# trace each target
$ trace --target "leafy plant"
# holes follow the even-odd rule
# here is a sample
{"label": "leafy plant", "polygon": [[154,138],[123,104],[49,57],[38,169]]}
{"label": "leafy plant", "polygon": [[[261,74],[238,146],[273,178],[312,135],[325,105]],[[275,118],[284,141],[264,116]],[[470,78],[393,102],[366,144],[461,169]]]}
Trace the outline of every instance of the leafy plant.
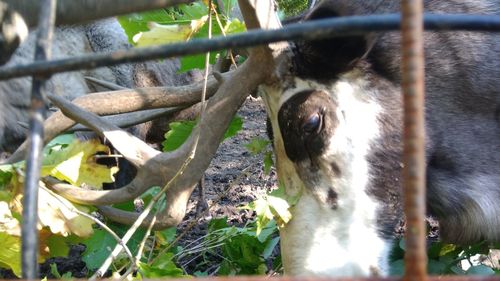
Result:
{"label": "leafy plant", "polygon": [[264,172],[268,175],[274,162],[272,156],[273,154],[272,147],[270,147],[270,141],[266,139],[258,137],[252,139],[249,143],[245,144],[245,148],[252,154],[255,155],[259,154],[263,154]]}
{"label": "leafy plant", "polygon": [[[83,214],[87,214],[94,210],[90,207],[84,206],[73,203],[52,192],[40,181],[39,198],[39,214],[38,227],[40,231],[40,252],[39,261],[42,262],[46,257],[68,254],[68,244],[77,243],[86,237],[90,236],[94,231],[92,226],[94,222]],[[94,155],[98,153],[109,153],[108,148],[94,140],[82,142],[69,135],[62,135],[51,142],[44,148],[44,159],[42,163],[42,176],[51,176],[78,185],[86,184],[102,188],[103,182],[113,182],[113,174],[117,171],[116,167],[109,168],[96,163]],[[24,175],[24,161],[14,164],[0,166],[0,246],[4,249],[0,255],[0,266],[11,269],[16,275],[20,276],[20,223],[21,219]]]}
{"label": "leafy plant", "polygon": [[[187,140],[198,121],[184,120],[186,121],[171,122],[169,125],[170,129],[165,135],[165,141],[162,143],[163,147],[163,151],[173,151],[179,147]],[[242,129],[243,122],[240,116],[234,117],[224,135],[223,140],[231,137],[235,135]]]}
{"label": "leafy plant", "polygon": [[278,8],[281,11],[285,14],[285,17],[289,17],[297,15],[306,10],[308,5],[308,1],[306,0],[277,0]]}
{"label": "leafy plant", "polygon": [[[208,38],[208,7],[206,2],[195,2],[194,3],[180,5],[174,8],[158,10],[150,12],[140,13],[136,13],[124,16],[118,17],[120,23],[132,44],[139,47],[187,41],[193,38]],[[218,36],[237,33],[245,31],[245,27],[243,23],[236,18],[232,18],[230,14],[232,9],[236,4],[236,0],[221,0],[223,7],[219,7],[215,4],[214,16],[212,19],[212,36]],[[180,72],[188,71],[196,68],[200,69],[204,68],[205,62],[205,55],[201,54],[181,57],[181,63]],[[218,55],[224,55],[220,52],[210,52],[210,64],[215,63],[215,60]]]}
{"label": "leafy plant", "polygon": [[[482,242],[469,246],[464,246],[464,247],[452,244],[448,244],[441,242],[434,242],[429,245],[427,250],[428,258],[428,262],[427,266],[429,274],[436,275],[443,275],[447,274],[456,275],[492,275],[499,274],[499,272],[483,264],[472,261],[472,258],[481,255],[485,255],[489,253],[490,249],[499,249],[500,245],[489,245],[484,242]],[[391,275],[402,275],[404,271],[404,263],[403,259],[405,251],[405,246],[404,239],[401,239],[394,244],[391,260],[390,269]],[[463,262],[469,263],[468,264],[467,268],[462,267]]]}

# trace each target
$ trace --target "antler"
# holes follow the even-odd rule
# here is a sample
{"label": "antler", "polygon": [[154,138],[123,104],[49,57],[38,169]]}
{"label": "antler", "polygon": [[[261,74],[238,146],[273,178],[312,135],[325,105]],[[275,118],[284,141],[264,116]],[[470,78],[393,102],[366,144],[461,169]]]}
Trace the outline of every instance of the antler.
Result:
{"label": "antler", "polygon": [[[202,81],[188,86],[172,87],[155,87],[94,93],[76,98],[73,102],[77,105],[87,110],[99,115],[110,115],[131,112],[148,109],[153,109],[171,107],[185,107],[190,106],[200,101],[200,96],[203,86]],[[45,144],[59,134],[64,132],[77,123],[66,117],[60,112],[56,112],[49,117],[44,123],[44,130],[45,134],[44,139]],[[14,163],[22,160],[25,154],[27,144],[26,140],[12,155],[6,162],[9,163]],[[207,91],[207,96],[211,96],[216,92],[219,83],[216,79],[212,78],[208,80]],[[230,73],[221,74],[226,78],[230,76]]]}
{"label": "antler", "polygon": [[[70,128],[78,122],[90,128],[100,135],[106,137],[119,152],[137,168],[138,172],[133,181],[120,189],[103,191],[87,190],[64,183],[49,177],[42,179],[48,186],[66,198],[79,203],[98,205],[108,205],[132,200],[152,186],[164,186],[169,183],[169,188],[166,192],[167,207],[157,218],[156,229],[178,224],[185,215],[187,202],[197,182],[210,163],[233,116],[250,93],[273,76],[274,63],[272,51],[268,46],[252,48],[248,60],[232,73],[218,78],[219,83],[214,79],[208,80],[207,97],[214,96],[209,99],[205,113],[189,139],[179,148],[173,152],[163,153],[152,148],[137,138],[98,116],[125,113],[148,109],[160,109],[168,107],[187,107],[199,101],[202,88],[201,82],[183,87],[165,87],[124,90],[91,94],[79,98],[71,103],[57,96],[50,96],[51,101],[62,110],[54,114],[45,122],[45,141]],[[241,9],[249,28],[269,27],[269,22],[276,22],[273,7],[266,1],[258,1],[254,3],[240,1]],[[103,214],[117,221],[129,224],[134,222],[137,214],[122,211],[109,207],[100,207]],[[25,143],[10,157],[9,162],[20,160],[25,148]],[[264,11],[264,22],[262,15],[257,15],[256,10]],[[199,138],[194,153],[193,149],[197,134]],[[255,7],[262,3],[267,3],[265,8]],[[147,218],[142,224],[151,223]],[[192,157],[191,161],[186,162],[187,157]]]}
{"label": "antler", "polygon": [[[162,228],[176,224],[184,217],[187,201],[195,185],[208,166],[215,153],[232,118],[247,96],[269,76],[272,68],[262,62],[271,61],[270,54],[261,50],[255,50],[247,61],[232,74],[230,79],[225,79],[213,97],[209,99],[205,115],[195,129],[200,134],[194,157],[188,164],[183,172],[167,192],[167,208],[157,219],[157,228]],[[115,126],[106,122],[93,113],[89,113],[75,105],[58,97],[50,96],[51,101],[61,108],[62,112],[71,118],[91,128],[99,134],[106,137],[121,154],[138,168],[137,175],[131,183],[119,189],[103,191],[87,190],[61,183],[54,179],[48,178],[44,180],[48,186],[63,196],[73,201],[86,204],[101,205],[107,205],[132,200],[152,186],[163,186],[173,178],[190,154],[193,146],[195,133],[178,149],[172,152],[162,153],[151,148],[145,143]],[[103,208],[103,212],[112,219],[127,223],[133,222],[134,215],[130,213],[123,213],[111,208]]]}

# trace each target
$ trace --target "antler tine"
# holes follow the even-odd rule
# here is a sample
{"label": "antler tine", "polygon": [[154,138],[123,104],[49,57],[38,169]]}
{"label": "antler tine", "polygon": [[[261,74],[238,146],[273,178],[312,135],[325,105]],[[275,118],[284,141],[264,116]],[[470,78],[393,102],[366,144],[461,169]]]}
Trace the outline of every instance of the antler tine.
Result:
{"label": "antler tine", "polygon": [[78,203],[90,205],[107,205],[129,201],[134,199],[140,195],[152,186],[155,186],[160,180],[154,176],[148,177],[147,181],[140,177],[136,176],[132,182],[118,189],[112,190],[89,190],[61,182],[55,178],[47,177],[41,180],[46,183],[47,187],[69,200]]}
{"label": "antler tine", "polygon": [[137,167],[141,167],[146,161],[159,154],[160,152],[154,149],[136,137],[127,132],[122,130],[118,127],[105,121],[98,116],[84,110],[61,97],[53,95],[48,95],[49,100],[60,108],[63,113],[68,117],[85,125],[103,137],[109,140],[118,151],[130,162]]}
{"label": "antler tine", "polygon": [[[166,202],[164,210],[158,214],[153,227],[154,230],[161,230],[169,227],[176,226],[181,223],[186,213],[187,205],[189,199],[196,185],[190,187],[177,190],[174,188],[167,190],[165,198]],[[129,225],[136,221],[140,214],[121,210],[106,206],[100,206],[98,208],[102,215],[116,222]],[[142,227],[147,227],[152,223],[152,219],[155,214],[151,212],[141,224]]]}
{"label": "antler tine", "polygon": [[103,87],[109,90],[113,90],[111,91],[118,90],[124,90],[128,89],[128,88],[118,85],[118,84],[103,80],[92,77],[86,76],[85,75],[84,79],[91,84]]}

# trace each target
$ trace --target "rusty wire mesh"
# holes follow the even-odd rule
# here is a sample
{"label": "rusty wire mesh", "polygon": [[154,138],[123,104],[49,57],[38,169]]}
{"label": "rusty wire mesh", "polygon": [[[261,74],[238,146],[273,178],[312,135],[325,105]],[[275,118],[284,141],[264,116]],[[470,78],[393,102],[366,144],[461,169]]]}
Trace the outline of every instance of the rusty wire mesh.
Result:
{"label": "rusty wire mesh", "polygon": [[[403,84],[405,100],[405,188],[406,195],[405,204],[405,212],[408,220],[406,269],[405,280],[499,280],[495,277],[463,276],[426,277],[426,271],[424,212],[425,203],[424,192],[425,187],[423,93],[424,89],[422,36],[424,24],[426,28],[441,29],[500,30],[500,18],[494,17],[427,15],[423,21],[422,0],[402,0],[403,66]],[[399,28],[399,15],[386,15],[384,16],[367,16],[345,19],[326,20],[298,25],[291,25],[283,30],[267,31],[254,31],[246,34],[212,40],[200,40],[188,43],[107,54],[96,54],[77,58],[54,61],[38,62],[27,65],[0,68],[0,79],[7,79],[20,76],[41,74],[50,75],[55,73],[129,62],[155,59],[233,47],[240,47],[289,40],[321,38],[349,33],[355,34],[386,30],[394,30]],[[49,32],[54,24],[54,8],[56,0],[43,0],[39,16],[39,29]],[[23,278],[36,279],[36,261],[23,258]],[[32,242],[33,235],[23,235],[23,239],[30,239],[29,243],[23,240],[23,256],[36,256],[37,244]],[[282,281],[317,281],[322,279],[314,278],[281,277],[275,279]],[[398,280],[402,278],[338,278],[334,280]],[[36,204],[36,192],[32,193],[33,186],[25,189],[31,197],[26,204]],[[39,170],[39,160],[36,155],[28,159],[27,164]],[[25,219],[23,228],[29,229],[36,228],[36,220]],[[24,208],[32,210],[25,214],[25,218],[29,217],[37,218],[36,205]],[[261,281],[266,277],[239,277],[238,280],[253,281]],[[34,173],[29,184],[36,185],[39,177]],[[236,278],[208,278],[205,280],[232,280]],[[32,101],[35,109],[41,101],[35,97]],[[32,130],[36,139],[43,132]],[[41,146],[33,150],[34,154],[40,154]],[[50,48],[50,40],[47,40],[45,48]],[[48,56],[41,56],[40,59],[45,60]],[[311,32],[314,28],[318,32]]]}

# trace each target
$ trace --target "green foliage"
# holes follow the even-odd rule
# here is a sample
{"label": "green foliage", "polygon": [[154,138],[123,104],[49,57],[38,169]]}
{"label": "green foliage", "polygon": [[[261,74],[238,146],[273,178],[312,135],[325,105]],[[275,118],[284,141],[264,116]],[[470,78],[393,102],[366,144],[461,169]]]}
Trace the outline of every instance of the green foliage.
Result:
{"label": "green foliage", "polygon": [[278,9],[284,13],[286,18],[287,17],[294,16],[299,14],[307,9],[308,1],[306,0],[277,0],[278,8]]}
{"label": "green foliage", "polygon": [[[118,242],[106,231],[101,229],[96,229],[92,236],[82,242],[86,245],[86,249],[82,256],[82,258],[88,269],[93,270],[99,268],[110,254]],[[128,242],[127,246],[131,251],[133,255],[135,255],[146,232],[146,229],[140,229],[134,233],[134,234]],[[110,223],[106,224],[120,237],[122,237],[130,227],[115,223]],[[123,254],[114,264],[120,264],[125,262],[129,259]]]}
{"label": "green foliage", "polygon": [[67,272],[61,275],[58,270],[57,265],[58,264],[52,263],[50,265],[50,271],[53,276],[58,279],[67,280],[72,280],[72,274],[71,272]]}
{"label": "green foliage", "polygon": [[268,175],[274,162],[272,156],[273,156],[272,147],[270,146],[271,142],[268,140],[263,138],[257,137],[255,138],[254,138],[248,143],[244,145],[247,150],[252,154],[255,155],[259,154],[263,154],[264,171]]}
{"label": "green foliage", "polygon": [[[471,258],[479,254],[488,254],[489,250],[492,249],[499,248],[500,245],[488,245],[483,242],[464,247],[451,244],[447,244],[442,242],[432,242],[427,249],[428,259],[428,273],[432,275],[443,275],[447,274],[456,275],[491,275],[498,274],[493,269],[482,264],[474,265]],[[396,275],[401,276],[404,272],[404,263],[403,259],[405,251],[405,244],[403,239],[400,239],[393,248],[390,267],[390,275]],[[461,261],[467,261],[470,266],[467,270],[463,270],[459,265]]]}
{"label": "green foliage", "polygon": [[139,263],[139,272],[143,278],[151,278],[174,277],[185,277],[183,270],[177,267],[173,260],[174,253],[169,252],[165,254],[158,257],[152,264],[148,264],[143,262]]}
{"label": "green foliage", "polygon": [[269,260],[279,241],[276,224],[272,221],[268,223],[260,233],[257,233],[255,224],[251,223],[241,228],[228,226],[226,217],[218,219],[213,219],[209,224],[208,233],[204,241],[214,241],[219,242],[220,248],[209,248],[209,251],[213,252],[219,249],[224,258],[217,272],[217,275],[225,276],[230,275],[246,275],[265,274],[269,269],[266,265],[266,260]]}
{"label": "green foliage", "polygon": [[[163,44],[185,41],[195,38],[208,38],[208,28],[209,24],[207,18],[208,12],[208,8],[204,2],[194,2],[194,3],[180,5],[174,8],[164,9],[148,12],[132,14],[118,17],[119,22],[127,35],[129,40],[133,45],[144,46]],[[222,0],[223,9],[217,6],[217,14],[212,17],[212,36],[220,36],[224,34],[233,34],[245,31],[245,25],[235,18],[231,18],[230,13],[232,7],[236,4],[236,0]],[[196,68],[201,69],[205,68],[205,55],[201,54],[181,57],[181,63],[180,72],[188,71]],[[217,56],[223,54],[220,52],[211,52],[209,62],[213,65]]]}
{"label": "green foliage", "polygon": [[[165,141],[162,143],[164,152],[172,151],[180,147],[187,139],[198,122],[199,121],[180,121],[178,122],[171,122],[169,125],[170,129],[165,135]],[[243,122],[240,116],[235,116],[232,120],[229,126],[224,135],[223,140],[231,137],[235,135],[242,129]]]}

